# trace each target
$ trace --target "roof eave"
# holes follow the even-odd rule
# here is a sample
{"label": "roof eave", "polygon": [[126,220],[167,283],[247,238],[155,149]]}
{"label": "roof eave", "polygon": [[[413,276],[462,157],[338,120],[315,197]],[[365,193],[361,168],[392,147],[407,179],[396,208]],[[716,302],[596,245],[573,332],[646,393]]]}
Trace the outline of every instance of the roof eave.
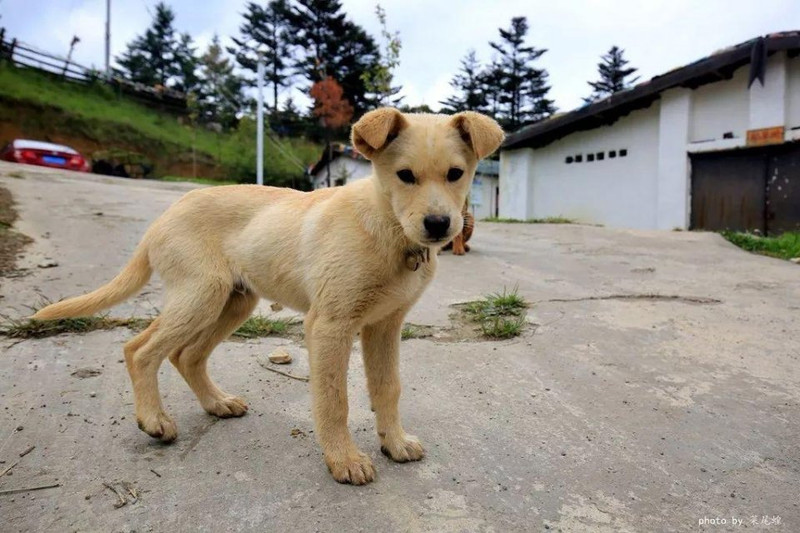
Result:
{"label": "roof eave", "polygon": [[[551,143],[573,132],[587,130],[610,124],[636,110],[648,107],[659,98],[663,91],[677,87],[695,88],[712,82],[730,78],[735,70],[750,62],[752,46],[759,38],[755,38],[737,45],[713,55],[655,77],[632,88],[612,95],[600,101],[559,116],[528,126],[508,135],[500,149],[504,150],[528,147],[537,148]],[[783,50],[800,52],[800,32],[768,35],[764,38],[768,54]]]}

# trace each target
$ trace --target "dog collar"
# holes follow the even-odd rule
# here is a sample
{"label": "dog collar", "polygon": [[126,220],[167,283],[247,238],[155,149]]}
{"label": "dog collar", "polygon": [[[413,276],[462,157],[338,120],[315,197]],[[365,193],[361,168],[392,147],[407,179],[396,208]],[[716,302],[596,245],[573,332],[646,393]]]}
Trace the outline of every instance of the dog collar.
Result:
{"label": "dog collar", "polygon": [[407,251],[405,255],[405,264],[408,269],[412,271],[417,271],[420,265],[430,261],[430,248],[426,248],[412,249]]}

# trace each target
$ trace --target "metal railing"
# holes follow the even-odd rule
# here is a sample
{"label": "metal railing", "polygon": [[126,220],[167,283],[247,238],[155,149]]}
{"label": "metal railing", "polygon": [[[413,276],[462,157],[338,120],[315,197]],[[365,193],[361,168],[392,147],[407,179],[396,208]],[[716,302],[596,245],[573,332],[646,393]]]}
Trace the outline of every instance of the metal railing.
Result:
{"label": "metal railing", "polygon": [[188,110],[186,94],[163,86],[151,87],[128,80],[118,75],[107,76],[103,71],[81,65],[72,60],[39,50],[32,46],[16,39],[6,40],[5,28],[0,28],[0,59],[17,67],[35,70],[62,81],[86,85],[101,84],[109,86],[118,94],[124,95],[151,107],[177,114],[185,114]]}

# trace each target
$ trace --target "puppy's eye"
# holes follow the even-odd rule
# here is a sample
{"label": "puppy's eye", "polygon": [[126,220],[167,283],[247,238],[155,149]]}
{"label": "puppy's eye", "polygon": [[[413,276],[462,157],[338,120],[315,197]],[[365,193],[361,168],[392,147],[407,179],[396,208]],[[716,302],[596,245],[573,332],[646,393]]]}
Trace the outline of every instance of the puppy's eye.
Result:
{"label": "puppy's eye", "polygon": [[459,168],[454,167],[450,168],[447,174],[447,180],[450,182],[454,182],[460,179],[463,174],[463,170]]}
{"label": "puppy's eye", "polygon": [[413,184],[417,182],[413,173],[410,169],[403,169],[398,171],[397,170],[397,175],[404,183]]}

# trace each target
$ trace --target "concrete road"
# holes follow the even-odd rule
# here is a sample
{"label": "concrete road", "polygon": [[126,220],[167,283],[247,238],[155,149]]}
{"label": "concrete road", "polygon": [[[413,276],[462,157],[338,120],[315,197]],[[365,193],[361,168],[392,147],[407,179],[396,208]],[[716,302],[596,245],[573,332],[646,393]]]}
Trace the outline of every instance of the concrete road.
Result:
{"label": "concrete road", "polygon": [[[528,330],[520,338],[499,342],[446,342],[442,339],[416,339],[402,342],[403,424],[426,444],[428,455],[421,463],[393,464],[379,452],[357,347],[350,370],[351,428],[359,445],[373,457],[378,473],[375,483],[362,487],[342,486],[330,478],[314,440],[307,384],[266,371],[255,359],[283,345],[296,357],[288,372],[306,376],[308,367],[302,345],[282,338],[225,342],[212,359],[211,372],[225,389],[246,396],[252,410],[242,419],[217,420],[205,414],[177,373],[167,364],[160,375],[166,406],[179,424],[179,438],[171,447],[157,444],[136,428],[121,346],[132,333],[124,329],[22,341],[0,340],[0,471],[19,461],[0,481],[0,491],[59,483],[57,488],[0,496],[2,531],[598,531],[800,531],[800,268],[790,263],[742,252],[711,233],[626,231],[571,225],[498,225],[478,223],[471,254],[462,258],[443,255],[439,277],[409,318],[445,330],[454,304],[514,285],[531,303]],[[147,224],[189,187],[31,170],[2,165],[0,181],[19,200],[20,230],[36,240],[20,263],[23,276],[2,280],[2,312],[21,317],[41,294],[53,299],[85,291],[107,280],[124,264]],[[137,299],[112,311],[117,316],[145,316],[161,305],[157,279]],[[125,493],[128,504],[115,509],[118,499],[104,482]],[[43,257],[57,261],[58,267],[37,268]],[[78,369],[100,370],[100,375],[81,378]]]}

